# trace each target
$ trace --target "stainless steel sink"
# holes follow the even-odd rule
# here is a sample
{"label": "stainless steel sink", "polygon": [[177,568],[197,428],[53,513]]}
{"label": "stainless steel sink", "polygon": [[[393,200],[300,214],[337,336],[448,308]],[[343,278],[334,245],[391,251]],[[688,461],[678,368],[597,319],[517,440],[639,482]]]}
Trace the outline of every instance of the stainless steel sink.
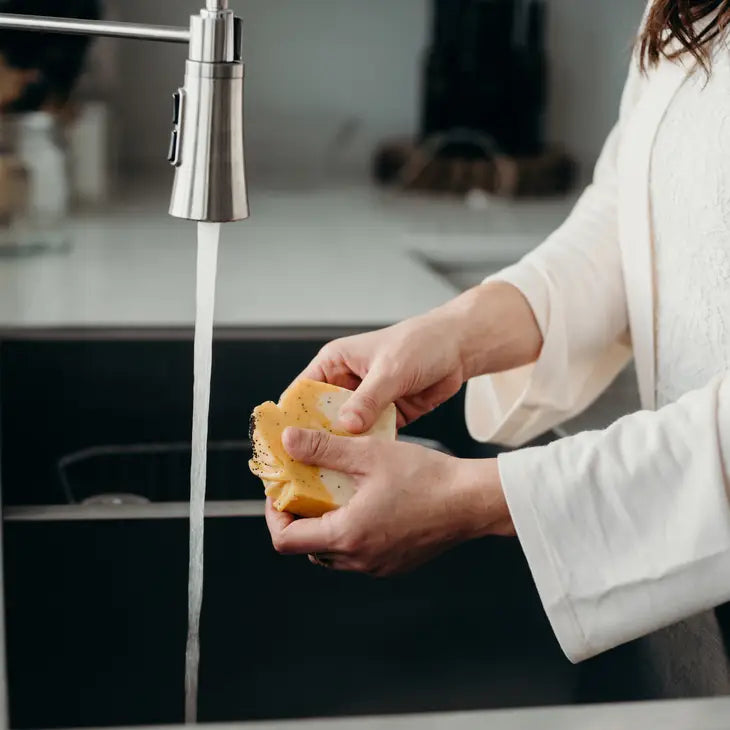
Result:
{"label": "stainless steel sink", "polygon": [[[160,474],[168,500],[122,508],[70,505],[58,479],[58,462],[64,455],[104,444],[184,443],[190,436],[192,349],[190,333],[80,334],[61,337],[6,338],[0,342],[0,396],[5,576],[11,728],[78,727],[170,723],[182,721],[187,571],[186,475]],[[261,514],[261,490],[242,462],[223,471],[223,493],[211,492],[211,518],[207,521],[205,598],[203,607],[200,717],[203,722],[558,704],[580,700],[585,671],[570,665],[557,648],[516,541],[484,540],[456,550],[413,575],[386,581],[319,571],[304,559],[282,558],[273,553]],[[340,331],[251,331],[221,334],[215,345],[210,433],[213,441],[245,441],[252,406],[277,395],[323,343]],[[474,457],[495,453],[472,443],[464,429],[460,396],[409,430],[412,435],[436,439],[458,455]]]}

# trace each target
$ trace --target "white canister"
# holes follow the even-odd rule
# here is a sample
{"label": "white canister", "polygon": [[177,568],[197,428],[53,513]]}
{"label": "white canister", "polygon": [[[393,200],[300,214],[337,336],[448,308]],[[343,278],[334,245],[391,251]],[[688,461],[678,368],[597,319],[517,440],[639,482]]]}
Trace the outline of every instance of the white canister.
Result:
{"label": "white canister", "polygon": [[14,252],[20,253],[64,246],[68,243],[66,225],[70,202],[68,159],[62,129],[53,115],[43,112],[0,117],[0,178],[0,208],[5,212],[0,221],[0,245],[3,253]]}

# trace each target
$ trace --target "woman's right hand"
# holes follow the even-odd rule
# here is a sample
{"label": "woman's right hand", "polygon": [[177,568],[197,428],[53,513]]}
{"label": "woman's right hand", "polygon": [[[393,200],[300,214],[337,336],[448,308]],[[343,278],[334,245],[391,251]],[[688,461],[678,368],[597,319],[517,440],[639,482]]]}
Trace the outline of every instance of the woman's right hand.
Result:
{"label": "woman's right hand", "polygon": [[324,347],[300,376],[356,391],[340,412],[340,424],[351,433],[361,433],[370,429],[388,404],[394,402],[398,411],[398,428],[403,427],[434,409],[455,395],[467,379],[486,372],[495,372],[530,362],[536,358],[543,341],[528,303],[516,287],[500,282],[494,282],[476,287],[450,302],[426,314],[378,331],[335,340]]}
{"label": "woman's right hand", "polygon": [[356,391],[340,412],[340,424],[351,433],[361,433],[371,428],[382,411],[392,402],[396,403],[398,429],[434,409],[457,393],[464,381],[464,371],[452,323],[437,310],[426,315],[408,320],[382,330],[335,340],[325,346],[300,376],[350,389]]}

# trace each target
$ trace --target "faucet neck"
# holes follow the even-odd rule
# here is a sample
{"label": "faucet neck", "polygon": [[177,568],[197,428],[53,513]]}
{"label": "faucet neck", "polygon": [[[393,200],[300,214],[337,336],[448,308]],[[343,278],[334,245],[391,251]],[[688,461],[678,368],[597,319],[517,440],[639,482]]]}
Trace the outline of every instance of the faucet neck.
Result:
{"label": "faucet neck", "polygon": [[211,9],[211,5],[227,6],[227,0],[208,0],[208,8],[202,10],[191,18],[189,60],[205,63],[234,63],[241,61],[241,22],[232,11],[222,7]]}
{"label": "faucet neck", "polygon": [[234,63],[241,60],[241,42],[240,19],[235,17],[231,10],[212,10],[202,9],[198,15],[193,15],[190,21],[190,51],[189,60],[204,63]]}

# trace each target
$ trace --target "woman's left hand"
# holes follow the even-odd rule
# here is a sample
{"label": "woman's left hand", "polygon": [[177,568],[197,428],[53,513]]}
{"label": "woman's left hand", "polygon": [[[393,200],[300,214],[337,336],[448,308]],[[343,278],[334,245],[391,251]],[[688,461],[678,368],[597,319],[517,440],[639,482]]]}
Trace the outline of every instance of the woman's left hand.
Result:
{"label": "woman's left hand", "polygon": [[404,572],[414,568],[461,542],[487,535],[515,535],[501,485],[496,460],[462,460],[408,443],[380,441],[369,437],[355,438],[333,436],[328,433],[289,428],[284,432],[283,443],[290,456],[298,461],[346,473],[354,477],[357,493],[347,505],[318,519],[298,519],[274,509],[270,499],[267,503],[266,517],[275,549],[282,554],[309,554],[312,561],[336,570],[355,571],[381,577]]}

